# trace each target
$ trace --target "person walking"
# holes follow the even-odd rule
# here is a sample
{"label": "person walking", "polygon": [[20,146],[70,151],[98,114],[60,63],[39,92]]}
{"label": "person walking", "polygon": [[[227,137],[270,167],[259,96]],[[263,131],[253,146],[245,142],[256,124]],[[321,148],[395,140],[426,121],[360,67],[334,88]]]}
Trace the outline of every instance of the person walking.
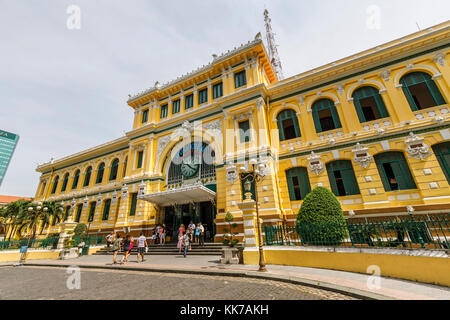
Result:
{"label": "person walking", "polygon": [[185,227],[185,225],[183,224],[181,224],[178,230],[178,234],[182,236],[184,235]]}
{"label": "person walking", "polygon": [[114,233],[113,232],[109,233],[106,237],[107,245],[108,250],[109,249],[113,241],[114,235]]}
{"label": "person walking", "polygon": [[195,236],[194,240],[195,238],[195,243],[199,244],[200,230],[199,228],[200,224],[201,223],[199,223],[196,228],[195,231],[194,236]]}
{"label": "person walking", "polygon": [[192,250],[191,245],[191,244],[193,240],[195,228],[195,224],[191,221],[188,227],[188,233],[189,233],[188,235],[190,239],[189,244],[189,251],[191,251]]}
{"label": "person walking", "polygon": [[141,262],[147,261],[144,258],[144,253],[146,249],[148,246],[146,236],[145,238],[143,231],[142,233],[141,231],[140,236],[137,240],[138,244],[137,264],[138,262],[139,264],[139,259],[141,256]]}
{"label": "person walking", "polygon": [[183,247],[183,242],[184,232],[178,234],[178,240],[177,247],[179,250],[180,255]]}
{"label": "person walking", "polygon": [[119,233],[117,233],[114,239],[113,244],[113,264],[116,264],[116,258],[118,254],[121,249],[121,245],[122,239]]}
{"label": "person walking", "polygon": [[160,234],[160,229],[161,227],[162,226],[158,225],[155,230],[156,234],[155,244],[159,244]]}
{"label": "person walking", "polygon": [[132,239],[130,235],[131,234],[127,234],[125,238],[122,243],[123,253],[124,254],[122,260],[121,259],[121,264],[126,264],[127,262],[128,256],[130,255],[132,247]]}
{"label": "person walking", "polygon": [[165,238],[167,230],[165,224],[163,224],[163,225],[160,229],[160,245],[164,245],[165,243]]}
{"label": "person walking", "polygon": [[204,239],[205,231],[204,227],[200,221],[198,228],[197,226],[197,230],[199,231],[199,245],[204,246]]}
{"label": "person walking", "polygon": [[187,256],[187,252],[189,247],[190,249],[190,232],[187,230],[184,235],[183,238],[183,242],[184,252],[183,254],[186,259]]}

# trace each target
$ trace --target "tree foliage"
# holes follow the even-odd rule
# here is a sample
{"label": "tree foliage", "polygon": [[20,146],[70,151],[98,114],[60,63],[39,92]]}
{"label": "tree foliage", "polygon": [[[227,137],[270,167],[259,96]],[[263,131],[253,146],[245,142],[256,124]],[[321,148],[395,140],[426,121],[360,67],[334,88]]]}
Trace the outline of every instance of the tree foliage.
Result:
{"label": "tree foliage", "polygon": [[323,187],[317,187],[310,193],[306,197],[299,211],[297,218],[297,230],[304,244],[325,245],[337,245],[346,237],[347,233],[346,223],[340,203],[334,194],[329,190]]}

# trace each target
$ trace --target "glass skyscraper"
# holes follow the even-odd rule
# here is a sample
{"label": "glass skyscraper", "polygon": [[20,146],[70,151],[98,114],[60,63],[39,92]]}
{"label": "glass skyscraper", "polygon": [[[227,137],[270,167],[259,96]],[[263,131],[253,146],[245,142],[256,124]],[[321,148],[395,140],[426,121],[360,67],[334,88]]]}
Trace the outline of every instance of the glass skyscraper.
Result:
{"label": "glass skyscraper", "polygon": [[0,130],[0,185],[1,185],[7,169],[19,139],[19,136],[15,134],[6,131]]}

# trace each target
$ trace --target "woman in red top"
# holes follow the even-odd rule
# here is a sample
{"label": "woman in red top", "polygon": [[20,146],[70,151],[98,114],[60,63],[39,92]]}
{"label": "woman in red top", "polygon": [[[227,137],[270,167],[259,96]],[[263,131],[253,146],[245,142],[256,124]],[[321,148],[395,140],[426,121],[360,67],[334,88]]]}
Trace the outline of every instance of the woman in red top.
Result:
{"label": "woman in red top", "polygon": [[184,235],[185,228],[184,224],[181,224],[179,228],[179,233],[178,231],[179,235]]}

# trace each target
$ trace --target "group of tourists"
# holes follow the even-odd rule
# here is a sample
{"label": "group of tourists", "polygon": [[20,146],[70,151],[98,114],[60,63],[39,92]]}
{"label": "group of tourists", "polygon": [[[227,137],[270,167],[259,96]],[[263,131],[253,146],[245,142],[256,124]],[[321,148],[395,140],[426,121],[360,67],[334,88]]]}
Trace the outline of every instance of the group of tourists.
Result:
{"label": "group of tourists", "polygon": [[191,221],[186,230],[184,224],[181,225],[178,231],[178,240],[177,247],[179,250],[180,254],[183,248],[183,254],[186,259],[187,251],[192,250],[191,244],[194,242],[202,246],[204,246],[205,229],[201,222],[196,225]]}
{"label": "group of tourists", "polygon": [[[113,258],[113,264],[117,264],[116,260],[119,252],[123,250],[123,256],[119,264],[126,264],[131,253],[135,241],[131,235],[127,234],[123,239],[119,232],[117,234],[112,233],[106,236],[108,249],[112,244]],[[137,244],[137,253],[138,251],[137,259],[137,263],[140,263],[146,261],[144,258],[144,253],[148,251],[148,245],[147,240],[142,231],[139,236],[136,240]]]}
{"label": "group of tourists", "polygon": [[[126,264],[130,255],[135,242],[136,242],[138,255],[137,256],[137,262],[140,263],[146,261],[144,258],[144,253],[148,251],[148,246],[147,237],[145,237],[143,232],[141,232],[139,237],[135,240],[129,233],[123,239],[120,233],[115,234],[112,232],[106,236],[107,244],[108,249],[112,246],[113,256],[113,264],[117,264],[116,260],[119,252],[123,252],[123,256],[119,264]],[[204,246],[205,232],[205,228],[201,222],[196,225],[191,221],[186,230],[184,223],[179,227],[177,248],[179,249],[179,253],[184,250],[183,254],[185,258],[188,251],[192,250],[192,243],[195,243],[201,246]],[[150,239],[150,243],[164,245],[165,243],[166,235],[168,231],[165,224],[156,226]]]}

